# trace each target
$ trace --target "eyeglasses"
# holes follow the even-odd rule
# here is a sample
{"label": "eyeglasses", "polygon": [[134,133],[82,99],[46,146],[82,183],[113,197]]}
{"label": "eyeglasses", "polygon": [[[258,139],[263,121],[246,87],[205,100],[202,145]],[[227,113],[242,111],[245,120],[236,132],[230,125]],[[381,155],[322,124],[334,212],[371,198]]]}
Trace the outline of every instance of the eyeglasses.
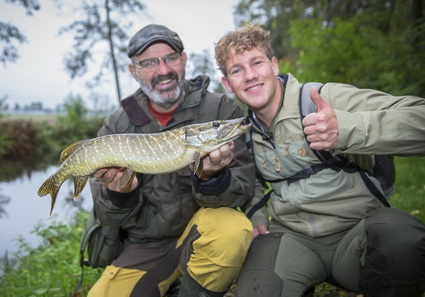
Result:
{"label": "eyeglasses", "polygon": [[132,61],[132,63],[139,65],[143,70],[150,71],[155,71],[158,67],[160,63],[160,60],[164,61],[165,64],[169,66],[174,66],[180,63],[181,61],[181,55],[178,51],[173,53],[169,54],[161,58],[154,58],[146,59],[139,61]]}

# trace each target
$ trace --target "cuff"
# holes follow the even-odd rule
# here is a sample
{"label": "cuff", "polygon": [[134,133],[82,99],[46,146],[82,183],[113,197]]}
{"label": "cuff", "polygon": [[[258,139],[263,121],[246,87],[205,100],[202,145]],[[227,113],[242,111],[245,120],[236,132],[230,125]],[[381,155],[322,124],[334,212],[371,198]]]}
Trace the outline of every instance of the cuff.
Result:
{"label": "cuff", "polygon": [[191,176],[192,183],[196,191],[202,194],[207,195],[218,195],[223,193],[227,190],[230,185],[231,181],[231,172],[229,168],[226,167],[221,171],[214,177],[208,180],[204,180],[198,179],[196,175],[193,172]]}
{"label": "cuff", "polygon": [[115,206],[123,208],[132,208],[136,206],[139,201],[140,185],[141,181],[141,177],[139,175],[138,178],[139,183],[135,190],[131,192],[125,193],[123,193],[112,191],[106,188],[106,193],[110,200]]}

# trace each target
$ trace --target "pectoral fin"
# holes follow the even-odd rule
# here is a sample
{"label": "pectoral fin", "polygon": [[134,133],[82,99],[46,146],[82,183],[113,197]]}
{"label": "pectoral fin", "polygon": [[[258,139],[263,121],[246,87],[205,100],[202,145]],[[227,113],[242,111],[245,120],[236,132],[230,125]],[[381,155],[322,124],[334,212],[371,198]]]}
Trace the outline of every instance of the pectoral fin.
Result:
{"label": "pectoral fin", "polygon": [[196,175],[199,176],[200,176],[203,170],[203,164],[201,158],[200,152],[198,151],[196,151],[193,156],[194,162],[193,170]]}
{"label": "pectoral fin", "polygon": [[123,174],[118,182],[118,188],[122,190],[124,189],[131,188],[134,176],[136,175],[136,172],[132,171],[131,169],[125,168],[125,171],[124,169]]}

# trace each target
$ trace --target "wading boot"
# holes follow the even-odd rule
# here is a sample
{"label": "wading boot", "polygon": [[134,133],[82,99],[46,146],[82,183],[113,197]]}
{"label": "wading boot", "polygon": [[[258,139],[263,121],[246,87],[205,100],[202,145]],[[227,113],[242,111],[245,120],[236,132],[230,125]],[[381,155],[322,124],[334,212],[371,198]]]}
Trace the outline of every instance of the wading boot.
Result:
{"label": "wading boot", "polygon": [[218,292],[214,292],[207,289],[198,284],[189,274],[190,273],[185,273],[182,282],[178,296],[179,297],[222,297],[227,291]]}

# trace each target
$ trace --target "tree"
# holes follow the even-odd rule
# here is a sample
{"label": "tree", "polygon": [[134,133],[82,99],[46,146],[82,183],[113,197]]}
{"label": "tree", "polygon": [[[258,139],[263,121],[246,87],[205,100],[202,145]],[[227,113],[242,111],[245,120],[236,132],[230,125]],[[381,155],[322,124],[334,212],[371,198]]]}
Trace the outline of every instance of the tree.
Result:
{"label": "tree", "polygon": [[[144,5],[138,0],[104,0],[100,1],[90,0],[82,0],[82,4],[78,10],[83,13],[83,17],[73,22],[67,27],[62,29],[59,33],[74,32],[74,51],[65,57],[65,65],[67,70],[70,74],[71,78],[84,75],[88,70],[89,66],[89,62],[93,60],[96,50],[107,53],[104,57],[97,74],[92,80],[91,84],[98,84],[104,76],[104,70],[112,70],[114,75],[118,102],[120,106],[121,102],[121,92],[119,78],[119,72],[124,71],[126,66],[119,61],[124,61],[125,46],[129,38],[127,33],[130,23],[125,24],[121,24],[123,19],[127,20],[129,15],[140,12],[144,9]],[[101,46],[107,44],[107,49]],[[91,86],[89,82],[88,86]]]}
{"label": "tree", "polygon": [[[18,27],[12,24],[0,21],[0,63],[6,66],[8,62],[16,62],[19,57],[18,49],[15,45],[16,42],[21,43],[21,44],[27,41],[26,37],[21,33]],[[34,11],[40,10],[40,6],[37,0],[6,0],[6,2],[23,6],[26,10],[27,15],[32,15]]]}
{"label": "tree", "polygon": [[191,53],[188,60],[188,65],[187,70],[189,79],[193,78],[199,75],[205,75],[209,76],[211,80],[210,85],[210,90],[217,92],[223,92],[224,89],[220,82],[217,78],[217,70],[216,68],[210,52],[208,49],[204,49],[201,54],[195,53]]}
{"label": "tree", "polygon": [[7,101],[8,96],[2,96],[4,97],[0,98],[0,119],[3,115],[5,111],[6,112],[9,108],[9,104],[8,106]]}
{"label": "tree", "polygon": [[354,1],[350,0],[322,0],[312,1],[290,0],[286,1],[272,0],[241,0],[235,12],[239,25],[245,22],[259,23],[271,31],[271,42],[276,56],[279,60],[282,72],[292,72],[302,81],[333,81],[351,83],[357,86],[376,88],[396,95],[401,94],[423,95],[425,91],[425,79],[422,74],[425,63],[425,35],[424,0],[401,1],[375,0]]}

